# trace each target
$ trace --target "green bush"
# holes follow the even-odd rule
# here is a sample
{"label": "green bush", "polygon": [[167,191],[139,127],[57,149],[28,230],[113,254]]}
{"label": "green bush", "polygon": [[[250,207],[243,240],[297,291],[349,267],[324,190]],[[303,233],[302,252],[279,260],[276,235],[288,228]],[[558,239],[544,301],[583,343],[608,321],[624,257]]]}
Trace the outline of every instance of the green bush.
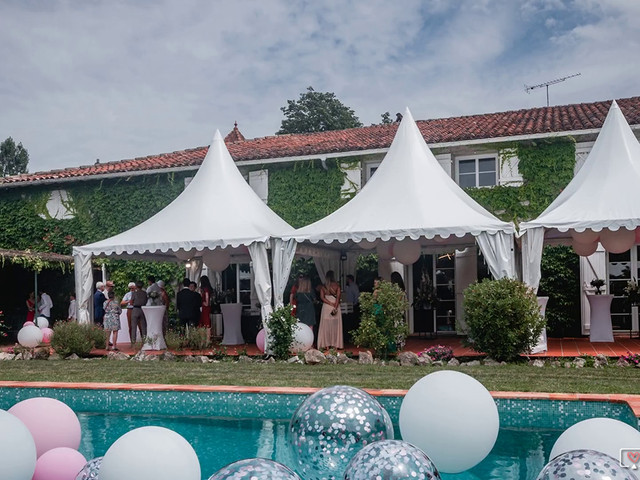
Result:
{"label": "green bush", "polygon": [[535,346],[545,322],[540,315],[536,296],[530,288],[523,283],[514,279],[505,278],[497,280],[486,279],[479,283],[472,284],[464,291],[464,313],[468,329],[469,345],[476,351],[483,352],[498,361],[509,361],[530,350]]}
{"label": "green bush", "polygon": [[408,308],[409,304],[405,294],[397,285],[390,282],[381,281],[374,293],[362,293],[359,300],[361,315],[360,326],[352,333],[355,345],[373,349],[376,356],[386,358],[390,352],[395,351],[403,347],[408,333],[408,327],[405,320],[405,313]]}
{"label": "green bush", "polygon": [[185,338],[183,332],[171,329],[168,329],[164,337],[168,349],[174,351],[183,349],[184,347]]}
{"label": "green bush", "polygon": [[105,331],[96,325],[85,325],[74,322],[69,322],[64,321],[57,322],[53,328],[53,335],[51,341],[51,346],[60,356],[65,357],[75,354],[81,357],[87,357],[93,348],[104,348],[106,344],[107,335]]}
{"label": "green bush", "polygon": [[210,346],[209,329],[202,327],[198,327],[196,328],[187,328],[184,336],[183,347],[193,350],[203,350]]}
{"label": "green bush", "polygon": [[297,322],[296,318],[291,311],[291,306],[286,305],[274,310],[267,321],[269,329],[269,341],[267,347],[267,351],[271,351],[275,358],[283,360],[289,358],[291,354],[291,348],[294,338],[294,328]]}

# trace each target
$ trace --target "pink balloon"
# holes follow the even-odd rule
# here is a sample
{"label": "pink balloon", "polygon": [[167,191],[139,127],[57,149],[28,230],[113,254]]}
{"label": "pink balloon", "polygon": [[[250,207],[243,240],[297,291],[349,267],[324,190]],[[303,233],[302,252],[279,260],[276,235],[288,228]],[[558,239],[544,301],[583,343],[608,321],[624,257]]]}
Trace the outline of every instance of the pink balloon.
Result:
{"label": "pink balloon", "polygon": [[50,342],[54,332],[53,331],[51,328],[43,328],[42,330],[41,328],[43,335],[43,342],[47,344],[51,343]]}
{"label": "pink balloon", "polygon": [[35,441],[37,457],[52,449],[60,447],[67,447],[77,450],[80,444],[81,434],[80,422],[72,409],[62,402],[51,398],[42,397],[28,399],[20,402],[11,407],[8,411],[23,422],[31,433]]}
{"label": "pink balloon", "polygon": [[23,325],[23,327],[30,326],[35,326],[35,323],[32,321],[26,321]]}
{"label": "pink balloon", "polygon": [[256,337],[256,345],[259,351],[263,353],[264,353],[265,349],[265,330],[261,329],[258,333]]}
{"label": "pink balloon", "polygon": [[75,449],[64,447],[52,449],[46,452],[37,460],[34,474],[32,480],[76,480],[77,475],[83,468],[86,463],[85,457]]}

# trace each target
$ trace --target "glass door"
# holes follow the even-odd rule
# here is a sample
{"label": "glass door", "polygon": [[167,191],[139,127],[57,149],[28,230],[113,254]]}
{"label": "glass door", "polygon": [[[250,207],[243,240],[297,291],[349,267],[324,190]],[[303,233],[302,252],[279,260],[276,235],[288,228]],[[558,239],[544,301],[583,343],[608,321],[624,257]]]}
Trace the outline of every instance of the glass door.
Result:
{"label": "glass door", "polygon": [[630,330],[631,326],[631,306],[624,291],[628,281],[632,279],[631,271],[635,272],[634,276],[637,280],[639,271],[638,258],[638,247],[620,254],[608,253],[608,279],[609,293],[614,295],[611,306],[611,314],[613,330],[618,331]]}
{"label": "glass door", "polygon": [[435,255],[435,270],[434,274],[436,291],[438,300],[436,311],[436,328],[438,332],[455,332],[456,307],[455,286],[455,251],[448,253]]}

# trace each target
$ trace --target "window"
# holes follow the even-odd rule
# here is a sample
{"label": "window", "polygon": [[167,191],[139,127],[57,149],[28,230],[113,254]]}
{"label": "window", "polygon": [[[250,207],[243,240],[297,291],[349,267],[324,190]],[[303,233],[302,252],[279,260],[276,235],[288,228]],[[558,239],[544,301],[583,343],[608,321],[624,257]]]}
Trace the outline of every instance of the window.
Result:
{"label": "window", "polygon": [[381,164],[381,161],[377,162],[371,162],[366,164],[365,174],[366,176],[365,181],[368,182],[373,175]]}
{"label": "window", "polygon": [[461,188],[476,187],[480,187],[493,186],[497,184],[497,155],[490,156],[470,157],[457,157],[457,180]]}

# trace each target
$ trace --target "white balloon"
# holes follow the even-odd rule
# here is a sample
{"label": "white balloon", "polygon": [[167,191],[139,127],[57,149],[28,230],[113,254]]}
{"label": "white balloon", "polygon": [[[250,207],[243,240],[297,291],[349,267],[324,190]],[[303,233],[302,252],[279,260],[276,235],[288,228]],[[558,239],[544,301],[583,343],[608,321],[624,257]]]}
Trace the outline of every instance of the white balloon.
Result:
{"label": "white balloon", "polygon": [[600,242],[608,252],[617,254],[622,253],[630,249],[635,243],[635,231],[624,228],[620,228],[619,230],[613,231],[606,229],[603,230],[600,235]]}
{"label": "white balloon", "polygon": [[420,258],[421,250],[420,242],[409,238],[403,240],[395,243],[393,247],[393,253],[397,261],[405,265],[410,265],[416,262]]}
{"label": "white balloon", "polygon": [[576,254],[580,256],[587,257],[591,255],[596,251],[598,246],[598,242],[588,243],[580,243],[574,240],[572,246]]}
{"label": "white balloon", "polygon": [[369,241],[364,239],[357,244],[361,249],[366,250],[370,250],[376,247],[376,245],[380,242],[377,240],[373,241]]}
{"label": "white balloon", "polygon": [[213,271],[220,272],[226,269],[229,265],[231,260],[231,256],[229,252],[225,250],[220,249],[216,249],[212,251],[207,251],[203,252],[203,260],[208,269]]}
{"label": "white balloon", "polygon": [[607,418],[592,418],[575,424],[564,431],[556,441],[550,453],[549,460],[564,453],[574,450],[594,450],[608,455],[614,458],[619,458],[621,448],[640,448],[640,431],[621,421]]}
{"label": "white balloon", "polygon": [[198,458],[194,450],[187,440],[177,433],[164,427],[149,426],[135,429],[127,433],[114,442],[105,454],[101,464],[99,476],[100,480],[120,480],[125,479],[148,480],[201,480],[201,470]]}
{"label": "white balloon", "polygon": [[33,348],[37,346],[42,342],[43,338],[43,333],[41,329],[34,325],[30,325],[23,327],[19,330],[17,338],[18,339],[18,343],[24,347]]}
{"label": "white balloon", "polygon": [[48,328],[49,326],[49,322],[47,318],[45,317],[39,316],[41,317],[37,317],[36,321],[36,325],[41,329]]}
{"label": "white balloon", "polygon": [[0,432],[4,432],[0,436],[0,478],[4,478],[14,480],[31,480],[35,471],[36,461],[36,448],[34,440],[30,432],[23,422],[13,415],[3,410],[0,410]]}
{"label": "white balloon", "polygon": [[393,257],[392,250],[392,243],[388,242],[381,242],[376,245],[376,252],[379,259],[385,260],[389,260]]}
{"label": "white balloon", "polygon": [[174,252],[174,254],[179,260],[183,261],[187,261],[195,256],[196,252],[197,252],[195,248],[188,251],[183,250],[181,249],[176,252]]}
{"label": "white balloon", "polygon": [[312,328],[302,322],[298,322],[295,327],[294,334],[294,339],[291,348],[291,352],[305,352],[311,348],[313,344],[314,338],[314,334]]}
{"label": "white balloon", "polygon": [[590,229],[586,229],[582,232],[578,232],[572,229],[570,233],[574,242],[586,244],[591,244],[598,241],[601,232],[596,232]]}
{"label": "white balloon", "polygon": [[426,453],[440,471],[447,473],[458,473],[471,468],[479,463],[489,454],[497,439],[499,427],[499,416],[495,402],[485,387],[472,377],[456,371],[442,370],[428,375],[417,381],[406,394],[402,402],[399,417],[399,425],[403,440],[416,446]]}

